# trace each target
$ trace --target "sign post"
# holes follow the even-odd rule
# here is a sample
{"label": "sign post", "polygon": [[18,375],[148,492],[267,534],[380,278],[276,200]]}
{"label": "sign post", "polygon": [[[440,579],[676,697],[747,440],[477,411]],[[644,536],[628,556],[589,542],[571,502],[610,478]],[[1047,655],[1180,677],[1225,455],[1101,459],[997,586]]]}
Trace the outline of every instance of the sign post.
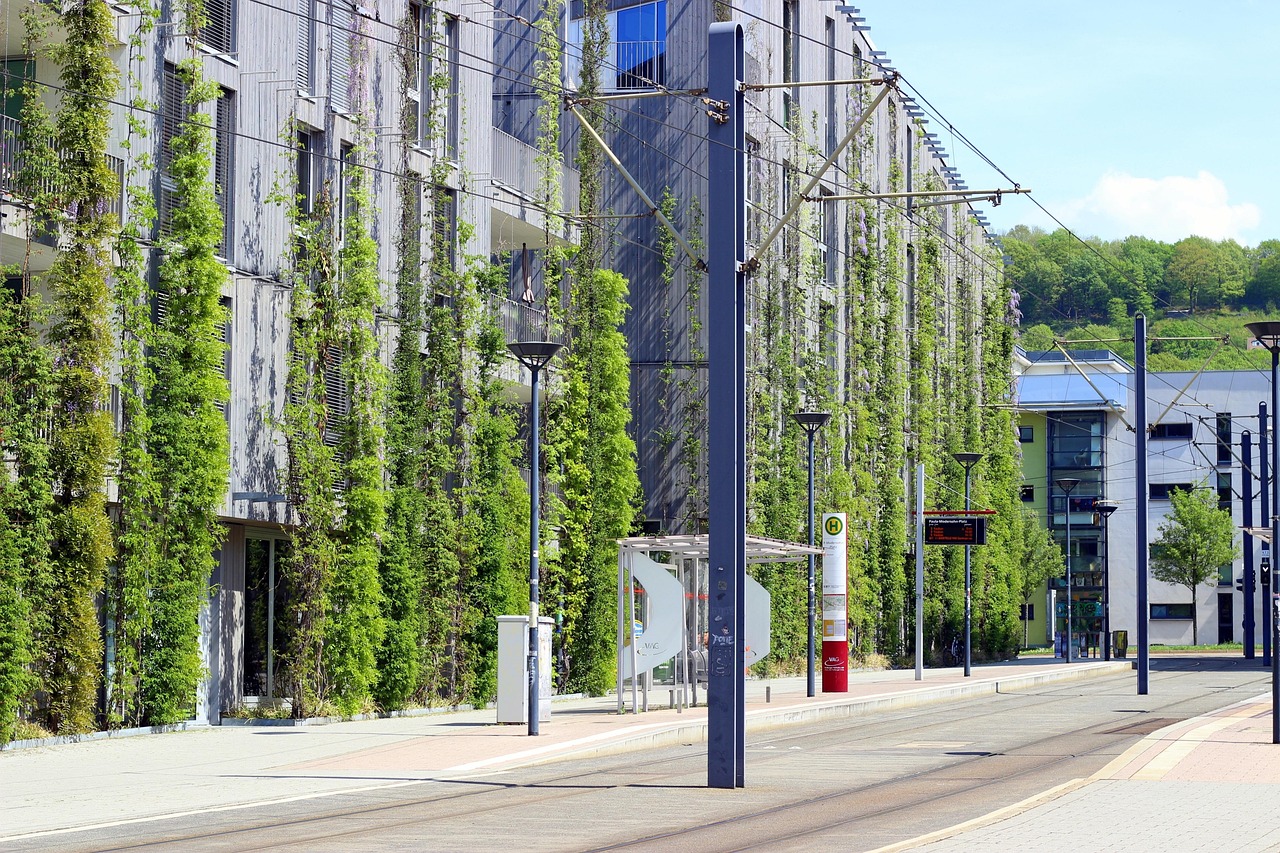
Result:
{"label": "sign post", "polygon": [[824,513],[822,519],[823,541],[822,604],[823,638],[822,647],[823,659],[822,688],[824,693],[844,693],[848,691],[847,577],[847,526],[845,513]]}

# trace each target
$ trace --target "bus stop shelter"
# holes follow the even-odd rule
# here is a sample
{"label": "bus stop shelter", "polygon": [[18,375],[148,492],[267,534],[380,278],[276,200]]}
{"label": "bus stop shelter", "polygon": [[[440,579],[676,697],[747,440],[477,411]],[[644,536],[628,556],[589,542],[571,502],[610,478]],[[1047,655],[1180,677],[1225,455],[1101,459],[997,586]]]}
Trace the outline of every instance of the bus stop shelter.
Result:
{"label": "bus stop shelter", "polygon": [[[706,641],[708,618],[708,534],[635,537],[619,540],[617,610],[617,689],[619,714],[625,710],[626,688],[629,682],[631,712],[648,708],[648,693],[654,668],[673,660],[677,707],[698,703],[698,683],[706,678]],[[768,592],[748,576],[745,605],[746,612],[745,665],[762,659],[769,651],[770,623],[770,601]],[[746,537],[746,560],[749,565],[770,562],[803,562],[810,554],[821,555],[821,548],[761,537]]]}

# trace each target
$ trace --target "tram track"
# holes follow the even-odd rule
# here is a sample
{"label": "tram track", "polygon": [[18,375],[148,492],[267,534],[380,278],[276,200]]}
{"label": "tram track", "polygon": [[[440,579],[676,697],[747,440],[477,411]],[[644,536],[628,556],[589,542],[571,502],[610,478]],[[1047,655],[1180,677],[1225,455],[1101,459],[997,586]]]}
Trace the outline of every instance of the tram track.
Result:
{"label": "tram track", "polygon": [[[430,849],[449,849],[446,836],[433,835],[434,826],[502,824],[498,813],[511,810],[540,814],[573,813],[576,801],[589,794],[596,798],[621,790],[676,789],[705,792],[699,781],[706,757],[701,750],[680,755],[680,747],[663,750],[661,768],[642,773],[634,768],[636,753],[591,760],[589,769],[542,766],[498,771],[480,776],[426,780],[435,790],[424,796],[404,796],[405,788],[366,791],[357,796],[366,802],[319,809],[315,800],[291,804],[285,814],[253,814],[257,809],[212,815],[199,826],[154,827],[150,837],[84,839],[84,846],[63,835],[57,849],[112,851],[159,849],[256,850],[358,849],[373,835],[384,838],[411,831],[446,843]],[[597,851],[658,849],[676,846],[683,850],[758,849],[796,844],[839,829],[855,833],[858,826],[1011,782],[1099,753],[1141,735],[1121,732],[1116,723],[1133,722],[1130,709],[1116,708],[1108,719],[1029,740],[1001,753],[953,754],[943,764],[747,811],[720,819],[598,846],[567,843],[554,848]],[[1078,683],[937,704],[910,711],[876,711],[843,720],[762,735],[750,745],[750,762],[757,768],[787,758],[805,738],[813,743],[802,751],[816,753],[837,742],[847,751],[870,750],[961,721],[977,731],[1009,711],[1013,697],[1029,700],[1019,707],[1030,714],[1088,694],[1110,695],[1108,691],[1130,679],[1119,676],[1095,681],[1084,691]],[[1085,739],[1104,735],[1104,741],[1086,749],[1074,749],[1049,761],[1038,750],[1063,739]],[[1210,695],[1261,689],[1267,678],[1259,672],[1257,678],[1197,695],[1199,705]],[[1184,698],[1144,708],[1143,715],[1183,719],[1174,710],[1193,701]],[[1031,759],[1023,769],[1004,767],[994,779],[980,770],[1012,759]],[[1154,690],[1178,673],[1153,674]],[[514,843],[488,849],[533,849]],[[944,779],[947,790],[924,784]],[[799,821],[803,830],[784,829]],[[754,842],[741,844],[743,836],[754,836]],[[394,801],[367,802],[390,796]]]}

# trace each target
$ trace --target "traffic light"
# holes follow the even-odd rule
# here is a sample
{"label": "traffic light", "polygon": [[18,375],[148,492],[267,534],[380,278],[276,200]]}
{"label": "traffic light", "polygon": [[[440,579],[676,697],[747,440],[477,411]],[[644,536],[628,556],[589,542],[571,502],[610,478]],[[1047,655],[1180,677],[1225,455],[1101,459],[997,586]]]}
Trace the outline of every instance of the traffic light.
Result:
{"label": "traffic light", "polygon": [[1261,560],[1261,582],[1264,588],[1269,588],[1271,579],[1271,568],[1269,555],[1264,555]]}
{"label": "traffic light", "polygon": [[1237,591],[1244,592],[1244,577],[1236,578],[1235,586]]}

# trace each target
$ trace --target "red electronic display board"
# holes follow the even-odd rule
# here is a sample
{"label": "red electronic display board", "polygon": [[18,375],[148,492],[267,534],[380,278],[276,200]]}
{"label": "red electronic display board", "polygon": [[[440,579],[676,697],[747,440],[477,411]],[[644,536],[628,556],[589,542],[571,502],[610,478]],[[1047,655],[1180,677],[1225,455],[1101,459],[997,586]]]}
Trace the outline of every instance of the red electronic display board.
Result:
{"label": "red electronic display board", "polygon": [[979,516],[975,517],[937,517],[926,519],[925,523],[924,540],[925,544],[953,545],[986,545],[986,518]]}

